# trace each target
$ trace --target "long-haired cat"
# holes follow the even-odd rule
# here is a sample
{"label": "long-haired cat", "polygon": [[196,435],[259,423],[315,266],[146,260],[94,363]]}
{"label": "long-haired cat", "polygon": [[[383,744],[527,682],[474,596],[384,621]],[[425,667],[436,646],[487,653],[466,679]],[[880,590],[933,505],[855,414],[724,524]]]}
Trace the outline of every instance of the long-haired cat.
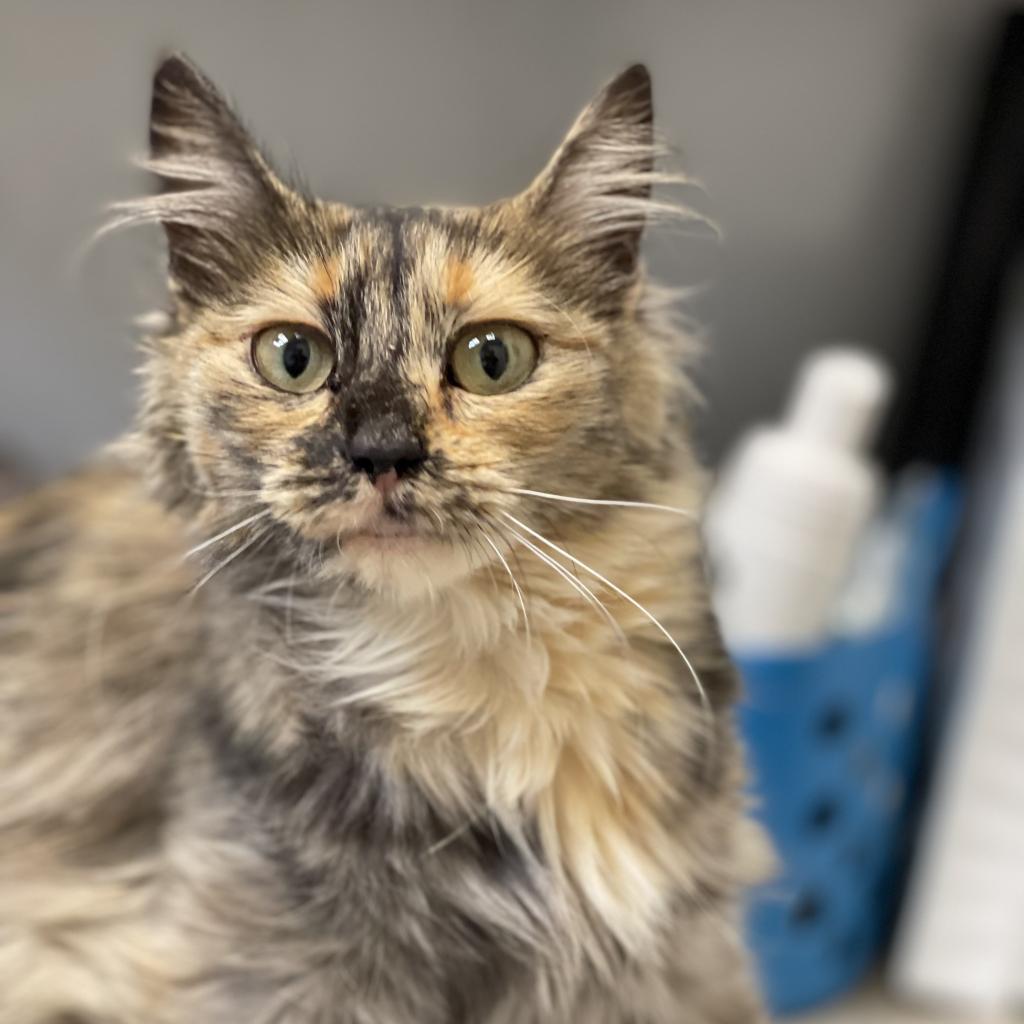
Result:
{"label": "long-haired cat", "polygon": [[615,78],[583,113],[540,176],[521,195],[477,209],[356,208],[309,197],[280,180],[211,83],[181,56],[163,61],[154,80],[149,163],[160,193],[120,207],[120,222],[161,222],[167,233],[172,304],[164,327],[148,339],[138,429],[89,469],[0,511],[0,1018],[7,1024],[745,1024],[762,1019],[735,924],[736,900],[752,861],[730,708],[736,685],[709,606],[696,522],[702,478],[688,444],[684,351],[638,261],[643,225],[658,208],[649,74],[639,65]]}

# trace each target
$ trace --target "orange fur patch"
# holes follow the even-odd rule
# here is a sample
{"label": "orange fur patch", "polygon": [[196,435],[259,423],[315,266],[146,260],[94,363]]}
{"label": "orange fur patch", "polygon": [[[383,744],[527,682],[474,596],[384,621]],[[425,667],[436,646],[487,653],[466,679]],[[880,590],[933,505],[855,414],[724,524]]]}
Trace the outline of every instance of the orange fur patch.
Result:
{"label": "orange fur patch", "polygon": [[474,284],[474,275],[472,269],[466,261],[454,257],[449,260],[445,270],[444,298],[446,303],[453,306],[458,306],[465,303]]}
{"label": "orange fur patch", "polygon": [[319,299],[329,300],[337,295],[340,289],[343,275],[343,261],[340,254],[336,254],[327,260],[316,264],[312,269],[310,277],[310,286]]}

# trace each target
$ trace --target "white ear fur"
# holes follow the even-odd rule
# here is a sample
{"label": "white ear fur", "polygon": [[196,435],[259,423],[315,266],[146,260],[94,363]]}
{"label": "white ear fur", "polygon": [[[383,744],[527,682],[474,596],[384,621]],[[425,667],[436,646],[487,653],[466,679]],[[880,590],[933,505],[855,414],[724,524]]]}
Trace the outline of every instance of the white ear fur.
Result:
{"label": "white ear fur", "polygon": [[577,258],[593,262],[592,271],[603,270],[607,277],[623,284],[635,275],[642,232],[650,215],[659,209],[651,194],[653,184],[661,178],[654,168],[659,151],[654,135],[651,78],[646,68],[639,63],[627,69],[607,85],[578,118],[551,160],[523,196],[533,216],[546,224],[550,239],[570,249]]}
{"label": "white ear fur", "polygon": [[141,164],[159,177],[160,189],[155,195],[116,204],[106,230],[142,223],[162,223],[167,233],[171,284],[180,297],[193,304],[222,294],[257,255],[246,231],[258,223],[263,237],[271,241],[289,230],[286,214],[289,203],[300,201],[276,176],[246,130],[216,87],[185,56],[173,55],[162,61],[154,76],[150,124],[150,154]]}

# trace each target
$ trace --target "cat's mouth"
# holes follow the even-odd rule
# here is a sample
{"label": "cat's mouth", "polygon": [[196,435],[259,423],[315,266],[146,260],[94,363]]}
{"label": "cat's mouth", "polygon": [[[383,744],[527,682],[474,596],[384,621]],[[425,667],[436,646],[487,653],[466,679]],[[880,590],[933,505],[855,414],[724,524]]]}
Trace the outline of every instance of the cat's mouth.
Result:
{"label": "cat's mouth", "polygon": [[440,578],[462,574],[465,568],[464,560],[452,556],[456,550],[437,512],[428,513],[407,498],[397,508],[386,496],[372,494],[350,503],[336,533],[332,538],[341,567],[346,571],[355,571],[369,585],[394,585],[397,581],[409,586],[412,577],[429,579],[434,586]]}
{"label": "cat's mouth", "polygon": [[386,511],[382,511],[365,522],[341,533],[339,539],[342,550],[365,548],[380,550],[408,550],[429,540],[425,531],[408,518],[399,518]]}

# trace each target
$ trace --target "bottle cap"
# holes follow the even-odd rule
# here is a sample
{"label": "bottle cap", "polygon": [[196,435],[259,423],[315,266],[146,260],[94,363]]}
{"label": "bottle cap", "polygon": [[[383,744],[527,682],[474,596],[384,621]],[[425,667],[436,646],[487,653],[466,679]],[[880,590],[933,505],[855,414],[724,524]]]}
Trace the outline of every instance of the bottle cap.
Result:
{"label": "bottle cap", "polygon": [[891,389],[891,376],[885,365],[878,359],[863,350],[843,347],[830,347],[819,351],[808,358],[800,369],[786,419],[787,426],[805,436],[813,436],[818,442],[848,449],[855,449],[868,444]]}

